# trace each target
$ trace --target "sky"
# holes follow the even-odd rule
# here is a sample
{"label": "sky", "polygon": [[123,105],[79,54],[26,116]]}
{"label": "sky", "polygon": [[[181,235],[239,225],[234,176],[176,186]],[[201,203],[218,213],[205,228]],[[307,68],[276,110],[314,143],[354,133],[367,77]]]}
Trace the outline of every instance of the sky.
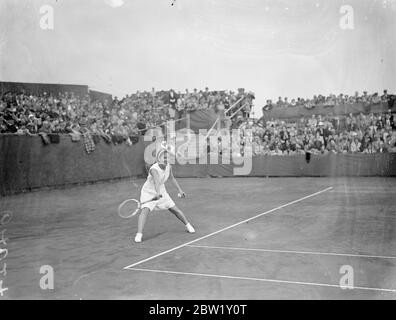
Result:
{"label": "sky", "polygon": [[[166,90],[171,88],[182,91],[186,89],[236,90],[241,87],[256,94],[254,114],[261,117],[261,109],[267,99],[277,100],[279,96],[291,98],[301,97],[308,98],[316,94],[352,94],[356,91],[381,92],[385,89],[396,94],[396,0],[173,0],[145,0],[0,0],[0,80],[5,81],[86,84],[91,88],[121,97],[139,90]],[[39,24],[43,16],[39,8],[49,4],[53,9],[53,29],[42,29]],[[348,4],[353,10],[353,29],[342,29],[339,23],[346,14],[339,9]],[[348,14],[350,27],[352,18]]]}

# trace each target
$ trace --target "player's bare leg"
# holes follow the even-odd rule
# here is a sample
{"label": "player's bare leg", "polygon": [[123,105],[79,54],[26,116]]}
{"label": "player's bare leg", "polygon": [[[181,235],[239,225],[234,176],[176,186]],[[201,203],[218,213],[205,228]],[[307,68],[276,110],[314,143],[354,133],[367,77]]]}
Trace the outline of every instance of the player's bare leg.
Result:
{"label": "player's bare leg", "polygon": [[192,226],[188,221],[183,212],[182,212],[176,205],[171,208],[169,208],[169,211],[175,215],[178,219],[184,223],[189,233],[195,233],[195,229]]}
{"label": "player's bare leg", "polygon": [[142,238],[144,226],[146,222],[147,216],[150,211],[148,207],[147,209],[146,207],[141,210],[138,221],[138,231],[135,237],[135,242],[141,242],[142,240]]}

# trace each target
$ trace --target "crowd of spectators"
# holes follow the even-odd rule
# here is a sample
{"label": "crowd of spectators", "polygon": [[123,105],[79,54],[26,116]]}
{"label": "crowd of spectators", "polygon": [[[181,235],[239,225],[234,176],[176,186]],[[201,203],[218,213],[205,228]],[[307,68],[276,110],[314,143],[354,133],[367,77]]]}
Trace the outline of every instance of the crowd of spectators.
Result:
{"label": "crowd of spectators", "polygon": [[286,97],[279,97],[275,103],[270,99],[266,101],[266,105],[262,108],[263,112],[268,111],[274,108],[285,108],[302,106],[308,109],[312,109],[316,106],[321,105],[325,107],[333,107],[337,105],[345,104],[362,103],[366,105],[378,104],[382,102],[389,104],[390,109],[393,105],[393,104],[396,99],[395,95],[388,94],[387,90],[384,90],[382,96],[376,92],[370,95],[365,90],[362,95],[357,92],[356,91],[354,95],[340,94],[339,95],[331,94],[327,96],[319,95],[315,95],[310,99],[308,98],[306,99],[298,97],[290,100]]}
{"label": "crowd of spectators", "polygon": [[345,153],[379,153],[396,152],[396,125],[393,114],[390,109],[388,112],[381,114],[375,114],[371,113],[367,115],[361,113],[357,116],[350,114],[344,117],[334,116],[330,114],[325,116],[319,115],[314,115],[310,118],[301,117],[300,120],[293,122],[287,122],[279,120],[274,120],[264,121],[263,119],[246,122],[241,126],[241,130],[250,129],[252,132],[252,151],[254,155],[285,155],[304,154],[308,152],[312,154]]}
{"label": "crowd of spectators", "polygon": [[228,91],[210,91],[207,86],[204,91],[195,89],[191,92],[187,89],[183,93],[179,91],[177,93],[173,90],[157,93],[157,100],[154,106],[159,107],[169,106],[169,116],[173,119],[177,119],[185,116],[187,112],[197,110],[208,109],[212,109],[216,112],[228,110],[232,106],[236,104],[242,98],[244,98],[244,107],[239,110],[245,118],[249,117],[251,111],[254,94],[251,92],[245,93],[245,89],[238,89],[238,92]]}
{"label": "crowd of spectators", "polygon": [[[391,111],[381,114],[364,114],[343,116],[325,115],[313,115],[309,118],[302,117],[297,121],[283,121],[275,119],[266,121],[262,118],[258,120],[249,119],[250,112],[254,95],[241,89],[237,92],[227,91],[210,91],[206,88],[199,91],[195,88],[191,93],[186,89],[184,93],[173,91],[163,91],[137,92],[120,99],[116,97],[110,101],[90,100],[89,96],[82,97],[69,93],[32,95],[25,93],[6,93],[0,97],[0,134],[45,134],[96,135],[104,137],[106,141],[120,143],[124,141],[131,144],[131,138],[144,134],[145,130],[159,126],[169,120],[182,118],[190,111],[213,108],[216,112],[227,111],[232,105],[239,112],[234,118],[231,128],[251,129],[253,133],[252,139],[253,155],[287,155],[311,153],[315,154],[340,153],[373,153],[396,152],[396,132],[394,116]],[[279,100],[275,105],[279,107],[284,107],[322,103],[330,101],[334,104],[341,103],[367,102],[371,103],[388,102],[394,98],[385,91],[381,97],[377,94],[369,95],[365,92],[361,97],[357,92],[354,96],[343,95],[326,97],[318,96],[310,100],[298,99],[288,103],[287,98]],[[243,103],[237,105],[241,98],[245,98]],[[122,137],[114,140],[113,137]]]}
{"label": "crowd of spectators", "polygon": [[238,92],[226,91],[210,91],[206,88],[199,91],[195,89],[190,93],[187,88],[184,93],[177,92],[173,90],[165,91],[137,92],[120,99],[116,97],[110,101],[91,101],[88,95],[84,97],[79,97],[72,93],[60,93],[55,96],[51,94],[45,93],[38,95],[34,95],[22,92],[16,93],[8,92],[0,97],[0,134],[8,133],[33,135],[41,133],[52,134],[63,133],[78,134],[89,133],[94,135],[111,136],[120,136],[126,138],[142,134],[149,128],[155,127],[169,120],[176,120],[185,116],[187,112],[202,109],[213,108],[216,112],[228,109],[244,96],[246,102],[240,111],[246,119],[249,115],[254,97],[253,93],[245,93],[243,89],[239,89]]}

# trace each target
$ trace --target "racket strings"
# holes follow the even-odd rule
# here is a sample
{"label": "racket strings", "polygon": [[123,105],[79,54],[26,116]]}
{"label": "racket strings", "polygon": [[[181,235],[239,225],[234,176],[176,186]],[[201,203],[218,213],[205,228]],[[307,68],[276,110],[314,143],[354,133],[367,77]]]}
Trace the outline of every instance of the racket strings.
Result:
{"label": "racket strings", "polygon": [[121,217],[125,217],[126,218],[134,216],[138,212],[140,208],[140,204],[137,200],[133,199],[129,199],[120,204],[120,205],[118,209],[118,212]]}

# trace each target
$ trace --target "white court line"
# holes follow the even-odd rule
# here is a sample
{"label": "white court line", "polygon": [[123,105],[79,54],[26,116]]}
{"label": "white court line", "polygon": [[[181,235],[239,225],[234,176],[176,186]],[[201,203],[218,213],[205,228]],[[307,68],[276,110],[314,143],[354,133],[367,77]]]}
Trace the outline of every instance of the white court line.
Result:
{"label": "white court line", "polygon": [[171,249],[167,250],[145,259],[139,261],[135,263],[128,266],[124,267],[124,269],[129,269],[143,263],[176,250],[209,237],[219,233],[230,229],[247,222],[267,214],[283,208],[296,203],[315,196],[327,191],[333,189],[333,187],[330,187],[301,198],[285,204],[272,209],[242,221],[209,234],[191,241],[178,246]]}
{"label": "white court line", "polygon": [[396,259],[396,256],[385,256],[371,255],[351,254],[337,253],[317,252],[301,251],[297,251],[266,249],[247,248],[235,247],[212,246],[198,245],[186,245],[189,247],[198,248],[219,249],[230,250],[251,251],[266,252],[281,253],[304,254],[317,255],[340,256],[354,257],[371,258],[394,259]]}
{"label": "white court line", "polygon": [[[330,287],[335,288],[342,289],[340,285],[329,284],[323,283],[305,282],[297,281],[283,280],[260,278],[246,277],[236,276],[232,276],[212,274],[192,273],[186,272],[182,272],[162,270],[149,269],[131,268],[130,270],[149,272],[156,273],[174,274],[178,275],[197,276],[215,278],[219,278],[237,280],[244,280],[264,282],[281,283],[285,284],[306,285],[311,286]],[[353,289],[363,290],[378,291],[389,292],[396,293],[396,289],[392,289],[369,287],[363,287],[355,286],[349,290],[351,291]]]}

